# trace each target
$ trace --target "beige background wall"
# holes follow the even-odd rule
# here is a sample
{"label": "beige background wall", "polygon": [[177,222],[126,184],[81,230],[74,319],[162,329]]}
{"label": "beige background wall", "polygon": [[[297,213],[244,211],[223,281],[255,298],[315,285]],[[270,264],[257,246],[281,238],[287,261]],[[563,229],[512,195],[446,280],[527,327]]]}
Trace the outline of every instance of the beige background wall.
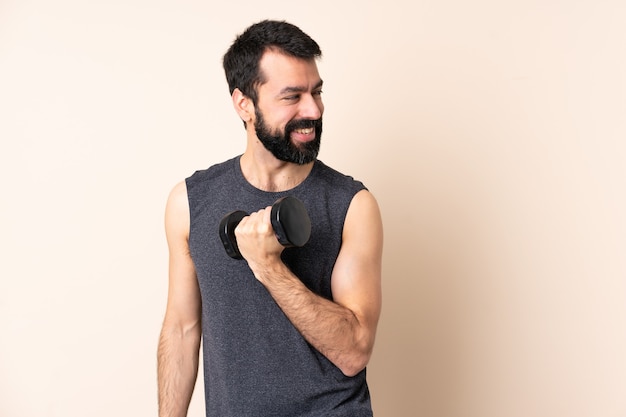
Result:
{"label": "beige background wall", "polygon": [[[219,59],[235,35],[250,23],[266,17],[290,19],[319,41],[325,53],[319,68],[325,80],[326,123],[321,159],[365,182],[380,200],[385,222],[384,310],[369,376],[376,415],[437,417],[626,416],[626,93],[626,3],[620,0],[524,1],[319,1],[310,3],[270,1],[221,2],[130,0],[1,0],[0,15],[0,415],[9,417],[156,416],[155,349],[166,297],[166,249],[161,218],[169,188],[189,174],[243,151],[243,130],[231,108]],[[194,397],[191,416],[202,415],[202,396]]]}

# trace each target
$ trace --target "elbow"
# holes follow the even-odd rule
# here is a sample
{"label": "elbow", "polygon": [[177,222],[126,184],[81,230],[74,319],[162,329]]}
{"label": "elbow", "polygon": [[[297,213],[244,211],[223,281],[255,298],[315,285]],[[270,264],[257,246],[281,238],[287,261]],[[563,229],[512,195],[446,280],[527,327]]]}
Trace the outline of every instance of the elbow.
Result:
{"label": "elbow", "polygon": [[371,355],[371,350],[369,351],[365,351],[357,352],[350,354],[345,362],[338,366],[342,373],[347,377],[353,377],[357,375],[364,370],[369,362]]}
{"label": "elbow", "polygon": [[346,365],[340,367],[341,372],[347,377],[354,377],[364,370],[367,364],[367,362],[359,362],[361,363],[357,363]]}
{"label": "elbow", "polygon": [[369,362],[373,351],[375,337],[373,332],[358,332],[352,341],[351,346],[343,352],[346,354],[341,358],[341,362],[336,364],[343,374],[347,377],[353,377],[357,375],[365,369]]}

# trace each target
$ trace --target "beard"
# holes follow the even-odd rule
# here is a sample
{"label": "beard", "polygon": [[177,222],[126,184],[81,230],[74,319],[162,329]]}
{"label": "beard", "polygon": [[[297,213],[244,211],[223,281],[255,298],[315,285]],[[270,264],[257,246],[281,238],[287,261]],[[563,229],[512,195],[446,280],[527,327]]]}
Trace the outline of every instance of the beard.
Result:
{"label": "beard", "polygon": [[[276,158],[282,161],[303,165],[314,161],[318,157],[321,142],[322,126],[322,119],[313,120],[307,119],[300,119],[292,120],[286,124],[285,128],[283,133],[271,130],[265,123],[264,119],[260,111],[255,109],[256,120],[254,125],[256,134],[259,139],[266,149],[272,153]],[[290,136],[295,129],[315,128],[315,138],[309,142],[296,144],[291,141]]]}

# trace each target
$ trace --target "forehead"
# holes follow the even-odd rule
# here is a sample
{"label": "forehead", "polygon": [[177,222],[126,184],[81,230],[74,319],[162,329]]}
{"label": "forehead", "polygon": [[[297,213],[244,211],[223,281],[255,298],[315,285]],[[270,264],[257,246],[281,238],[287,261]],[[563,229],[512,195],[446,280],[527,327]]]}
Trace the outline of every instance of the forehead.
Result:
{"label": "forehead", "polygon": [[260,86],[266,90],[280,90],[286,87],[292,87],[303,88],[307,90],[314,88],[321,80],[316,63],[314,59],[303,59],[290,56],[274,50],[268,50],[263,55],[260,61],[260,68],[265,82]]}

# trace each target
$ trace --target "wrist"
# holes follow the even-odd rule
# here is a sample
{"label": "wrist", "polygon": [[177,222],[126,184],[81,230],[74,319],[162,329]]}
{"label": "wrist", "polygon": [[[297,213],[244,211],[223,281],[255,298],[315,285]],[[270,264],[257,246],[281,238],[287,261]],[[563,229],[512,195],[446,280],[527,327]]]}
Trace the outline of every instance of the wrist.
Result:
{"label": "wrist", "polygon": [[257,280],[266,286],[272,283],[272,281],[279,279],[285,279],[282,277],[286,276],[289,270],[283,262],[279,254],[277,255],[270,255],[259,261],[248,263],[249,266]]}

